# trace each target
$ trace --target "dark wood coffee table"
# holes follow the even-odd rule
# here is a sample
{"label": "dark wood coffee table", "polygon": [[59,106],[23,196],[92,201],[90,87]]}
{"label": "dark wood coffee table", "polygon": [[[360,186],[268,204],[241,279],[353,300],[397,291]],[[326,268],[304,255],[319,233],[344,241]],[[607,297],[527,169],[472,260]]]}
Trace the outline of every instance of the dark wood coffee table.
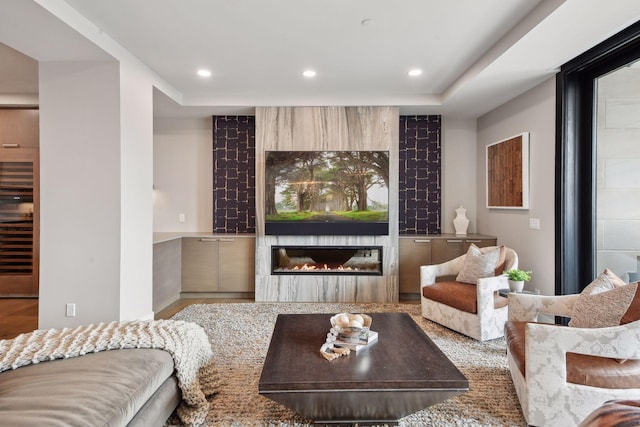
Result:
{"label": "dark wood coffee table", "polygon": [[364,349],[330,361],[323,358],[319,351],[330,328],[330,314],[280,314],[277,319],[258,386],[259,393],[295,411],[319,424],[377,424],[382,423],[397,424],[398,419],[467,391],[469,386],[467,379],[406,313],[372,313],[372,329],[379,333],[378,341]]}

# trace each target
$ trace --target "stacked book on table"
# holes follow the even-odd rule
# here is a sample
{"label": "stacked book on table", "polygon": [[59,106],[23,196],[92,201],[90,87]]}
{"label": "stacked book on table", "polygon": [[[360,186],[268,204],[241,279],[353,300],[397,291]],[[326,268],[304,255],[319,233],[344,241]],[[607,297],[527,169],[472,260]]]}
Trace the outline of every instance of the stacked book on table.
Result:
{"label": "stacked book on table", "polygon": [[349,330],[352,328],[344,328],[344,331],[340,332],[333,343],[336,347],[348,348],[353,351],[357,352],[365,348],[369,345],[376,342],[378,338],[378,332],[366,329],[361,331]]}

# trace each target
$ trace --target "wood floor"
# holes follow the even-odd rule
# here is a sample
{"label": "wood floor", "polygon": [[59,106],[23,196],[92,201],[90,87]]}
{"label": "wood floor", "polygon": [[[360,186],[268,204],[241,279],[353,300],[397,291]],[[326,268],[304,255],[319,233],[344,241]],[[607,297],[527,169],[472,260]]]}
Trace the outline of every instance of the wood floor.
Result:
{"label": "wood floor", "polygon": [[[11,339],[22,333],[30,332],[37,328],[38,316],[38,298],[0,298],[0,339]],[[184,308],[192,304],[227,303],[241,303],[254,302],[254,299],[230,299],[208,298],[186,298],[177,301],[166,308],[156,313],[155,319],[168,319]],[[403,303],[414,303],[419,304],[420,300],[411,299],[413,300],[402,300]]]}
{"label": "wood floor", "polygon": [[29,332],[37,328],[38,318],[38,298],[0,298],[0,339],[8,339],[13,338],[18,335],[25,332]]}
{"label": "wood floor", "polygon": [[[13,338],[22,333],[30,332],[38,328],[38,298],[0,298],[0,340]],[[222,299],[200,298],[180,299],[155,315],[155,319],[168,319],[181,310],[191,304],[223,303],[254,302],[254,299]]]}

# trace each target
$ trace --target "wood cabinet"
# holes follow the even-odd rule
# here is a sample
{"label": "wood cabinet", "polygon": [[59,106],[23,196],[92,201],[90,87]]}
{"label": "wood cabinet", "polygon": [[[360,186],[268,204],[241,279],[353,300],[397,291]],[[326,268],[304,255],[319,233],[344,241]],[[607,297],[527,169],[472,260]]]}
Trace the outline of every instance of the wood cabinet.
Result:
{"label": "wood cabinet", "polygon": [[463,250],[462,254],[465,254],[468,250],[468,249],[471,244],[475,244],[477,247],[481,247],[494,246],[498,243],[496,238],[483,237],[485,238],[464,238]]}
{"label": "wood cabinet", "polygon": [[0,148],[0,296],[38,296],[39,292],[39,156],[39,150],[35,148]]}
{"label": "wood cabinet", "polygon": [[434,239],[434,247],[430,264],[439,264],[445,262],[463,254],[464,254],[464,239],[455,237],[456,238],[450,238]]}
{"label": "wood cabinet", "polygon": [[254,292],[255,268],[255,238],[251,237],[182,237],[182,292]]}
{"label": "wood cabinet", "polygon": [[182,238],[182,292],[214,292],[218,291],[218,238]]}
{"label": "wood cabinet", "polygon": [[39,148],[39,113],[37,109],[9,108],[0,108],[0,297],[37,297],[39,293]]}
{"label": "wood cabinet", "polygon": [[408,298],[419,297],[420,265],[440,264],[465,254],[471,244],[481,247],[496,245],[497,237],[475,234],[470,234],[463,236],[459,236],[452,234],[444,234],[440,235],[412,236],[399,236],[399,291],[402,296]]}
{"label": "wood cabinet", "polygon": [[219,243],[219,291],[226,292],[254,292],[255,274],[255,238],[220,238]]}
{"label": "wood cabinet", "polygon": [[416,237],[399,238],[399,253],[400,257],[399,266],[399,290],[400,294],[419,294],[420,272],[420,266],[431,264],[432,252],[432,241],[430,238]]}
{"label": "wood cabinet", "polygon": [[4,148],[39,148],[39,110],[36,108],[29,109],[19,108],[0,108],[0,145]]}

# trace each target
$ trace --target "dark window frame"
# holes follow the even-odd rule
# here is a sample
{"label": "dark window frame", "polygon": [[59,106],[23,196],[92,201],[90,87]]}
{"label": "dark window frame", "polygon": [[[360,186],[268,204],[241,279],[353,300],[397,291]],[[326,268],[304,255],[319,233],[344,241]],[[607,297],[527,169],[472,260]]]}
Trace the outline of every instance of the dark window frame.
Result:
{"label": "dark window frame", "polygon": [[639,21],[562,66],[556,78],[556,177],[555,200],[555,289],[556,295],[576,294],[592,281],[596,274],[596,191],[594,123],[595,79],[640,58],[640,25]]}

